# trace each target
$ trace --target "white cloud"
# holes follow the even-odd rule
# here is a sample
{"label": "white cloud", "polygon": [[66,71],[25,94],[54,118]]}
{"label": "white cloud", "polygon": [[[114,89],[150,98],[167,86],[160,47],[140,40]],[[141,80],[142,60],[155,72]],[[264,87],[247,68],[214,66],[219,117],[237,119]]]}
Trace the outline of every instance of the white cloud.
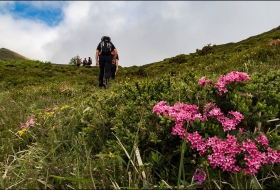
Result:
{"label": "white cloud", "polygon": [[1,46],[9,49],[25,56],[29,58],[34,59],[43,60],[45,61],[49,58],[45,54],[44,50],[42,48],[44,44],[53,39],[55,35],[54,31],[53,31],[44,24],[38,23],[23,19],[15,21],[10,15],[1,15],[0,18],[0,33],[2,37],[1,40]]}
{"label": "white cloud", "polygon": [[65,7],[64,12],[64,13],[66,16],[63,24],[65,24],[71,26],[78,26],[87,19],[88,15],[89,15],[90,7],[90,2],[82,1],[81,2],[75,1],[77,2],[70,3],[69,6]]}
{"label": "white cloud", "polygon": [[259,2],[242,2],[236,1],[232,2],[184,1],[173,2],[169,1],[156,1],[152,2],[146,1],[114,1],[110,2],[106,1],[74,1],[64,2],[32,1],[33,6],[40,9],[46,6],[56,8],[61,5],[64,18],[56,27],[50,27],[42,22],[27,20],[23,18],[17,20],[8,14],[8,10],[12,9],[13,2],[0,2],[0,33],[2,37],[5,36],[0,42],[0,46],[10,49],[30,58],[57,63],[61,63],[68,64],[69,60],[78,54],[82,57],[90,57],[94,58],[96,47],[103,35],[109,35],[120,53],[120,66],[126,66],[141,65],[159,61],[182,53],[187,54],[199,49],[208,44],[221,44],[240,41],[254,35],[257,35],[272,29],[278,26],[280,14],[279,8],[280,2],[269,2],[265,1]]}

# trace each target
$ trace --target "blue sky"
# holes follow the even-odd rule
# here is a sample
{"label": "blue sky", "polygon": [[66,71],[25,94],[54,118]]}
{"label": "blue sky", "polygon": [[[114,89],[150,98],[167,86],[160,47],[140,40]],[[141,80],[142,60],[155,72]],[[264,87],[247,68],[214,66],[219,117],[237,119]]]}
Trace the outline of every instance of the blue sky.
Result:
{"label": "blue sky", "polygon": [[33,21],[35,20],[37,21],[46,23],[48,26],[52,27],[56,26],[62,21],[64,16],[61,7],[45,6],[37,6],[27,1],[28,2],[17,1],[11,9],[12,14],[15,19],[24,18],[29,19]]}
{"label": "blue sky", "polygon": [[0,1],[0,33],[1,37],[0,48],[7,48],[31,59],[63,64],[68,64],[71,58],[77,55],[83,58],[90,57],[94,58],[96,48],[102,36],[106,35],[110,36],[119,53],[121,66],[127,67],[135,65],[139,66],[155,62],[181,54],[187,54],[192,53],[210,43],[218,45],[228,43],[241,41],[255,35],[261,34],[279,26],[280,11],[280,1],[274,1]]}

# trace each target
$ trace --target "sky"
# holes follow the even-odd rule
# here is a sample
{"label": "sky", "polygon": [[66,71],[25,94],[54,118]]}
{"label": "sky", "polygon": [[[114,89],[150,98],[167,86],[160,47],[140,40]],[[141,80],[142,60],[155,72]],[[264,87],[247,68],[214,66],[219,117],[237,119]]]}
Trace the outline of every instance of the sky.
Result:
{"label": "sky", "polygon": [[216,45],[238,42],[248,38],[268,31],[280,25],[280,2],[276,1],[0,1],[0,48],[7,48],[33,60],[63,64],[69,64],[70,59],[78,55],[82,58],[92,57],[94,65],[96,48],[102,36],[110,36],[112,41],[119,53],[119,65],[123,67],[140,66],[156,62],[182,54],[193,53],[209,44]]}

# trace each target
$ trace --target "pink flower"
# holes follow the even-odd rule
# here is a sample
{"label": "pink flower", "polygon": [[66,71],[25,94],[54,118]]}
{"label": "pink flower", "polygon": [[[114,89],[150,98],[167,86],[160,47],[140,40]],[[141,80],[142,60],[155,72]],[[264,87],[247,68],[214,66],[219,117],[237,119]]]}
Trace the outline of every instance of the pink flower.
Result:
{"label": "pink flower", "polygon": [[32,117],[27,121],[26,122],[26,127],[33,126],[34,126],[35,122],[35,121],[34,117]]}
{"label": "pink flower", "polygon": [[26,127],[25,126],[22,122],[20,125],[21,130],[22,129]]}
{"label": "pink flower", "polygon": [[237,123],[235,119],[230,119],[226,117],[220,117],[221,119],[219,120],[222,124],[224,131],[228,131],[233,130],[236,128]]}
{"label": "pink flower", "polygon": [[263,146],[266,147],[268,146],[268,139],[267,138],[263,133],[259,132],[260,136],[257,138],[254,139]]}
{"label": "pink flower", "polygon": [[274,150],[272,148],[268,147],[267,150],[267,155],[266,164],[272,164],[278,162],[279,164],[280,160],[280,151]]}
{"label": "pink flower", "polygon": [[235,117],[235,121],[238,123],[241,122],[242,119],[243,121],[244,117],[241,113],[240,113],[236,111],[229,111],[229,114],[233,115]]}
{"label": "pink flower", "polygon": [[204,182],[206,178],[206,174],[202,169],[198,168],[199,169],[196,169],[194,176],[193,176],[195,180],[198,180],[198,184],[202,184],[203,182],[203,180]]}
{"label": "pink flower", "polygon": [[246,134],[245,133],[244,128],[239,128],[239,133],[242,135]]}
{"label": "pink flower", "polygon": [[192,149],[196,149],[199,153],[201,155],[205,154],[207,150],[206,149],[206,144],[202,138],[202,136],[197,133],[199,132],[195,131],[194,133],[188,133],[187,138],[187,140],[186,141],[191,143],[191,147]]}
{"label": "pink flower", "polygon": [[178,122],[180,123],[176,123],[175,125],[172,129],[172,130],[171,134],[174,135],[179,135],[180,138],[184,138],[186,131],[182,126],[183,126],[182,123]]}
{"label": "pink flower", "polygon": [[204,106],[203,111],[203,116],[204,120],[207,120],[208,112],[217,106],[216,105],[215,103],[210,103],[212,102],[208,103]]}
{"label": "pink flower", "polygon": [[227,135],[227,140],[223,141],[223,140],[218,138],[215,136],[206,140],[206,147],[212,149],[213,153],[208,155],[207,157],[210,164],[213,168],[218,167],[220,167],[223,171],[227,171],[232,172],[240,171],[241,169],[240,167],[236,165],[236,160],[235,155],[241,151],[238,144],[237,145],[237,140],[235,136]]}
{"label": "pink flower", "polygon": [[198,83],[201,87],[206,86],[208,86],[212,84],[212,80],[211,79],[207,80],[206,79],[205,77],[201,77],[203,78],[199,79]]}
{"label": "pink flower", "polygon": [[266,163],[267,162],[267,158],[265,154],[266,153],[263,153],[259,152],[256,145],[252,140],[248,139],[247,141],[243,142],[242,141],[242,145],[241,150],[245,152],[245,153],[247,152],[244,157],[244,160],[246,160],[246,168],[244,169],[244,173],[251,175],[256,174],[259,169],[260,168],[262,163]]}
{"label": "pink flower", "polygon": [[46,108],[46,110],[45,108],[46,112],[50,112],[51,110],[51,108]]}
{"label": "pink flower", "polygon": [[206,118],[203,118],[201,114],[198,111],[198,106],[194,105],[190,105],[182,103],[177,103],[173,106],[167,106],[165,101],[162,101],[155,105],[152,111],[158,114],[168,115],[170,118],[174,118],[175,124],[175,125],[172,130],[172,132],[171,134],[180,136],[180,138],[183,138],[185,134],[185,129],[183,129],[183,122],[193,122],[197,120],[197,119],[202,121]]}
{"label": "pink flower", "polygon": [[213,108],[208,114],[208,117],[215,116],[219,116],[223,115],[223,114],[220,109],[221,108],[215,107],[214,106],[214,110]]}
{"label": "pink flower", "polygon": [[35,124],[35,119],[32,115],[31,118],[24,123],[26,124],[21,123],[20,126],[21,130],[22,129],[30,127],[33,127]]}
{"label": "pink flower", "polygon": [[226,131],[235,130],[237,125],[241,122],[242,119],[244,119],[244,116],[238,112],[231,111],[228,113],[234,116],[234,117],[235,118],[231,119],[222,115],[218,115],[217,118],[218,121],[221,122],[222,125],[225,132]]}
{"label": "pink flower", "polygon": [[216,89],[217,87],[219,91],[219,95],[222,95],[222,93],[225,93],[229,91],[224,87],[228,84],[234,82],[249,81],[249,77],[247,73],[240,72],[236,71],[233,71],[224,76],[220,76],[217,83],[215,85]]}

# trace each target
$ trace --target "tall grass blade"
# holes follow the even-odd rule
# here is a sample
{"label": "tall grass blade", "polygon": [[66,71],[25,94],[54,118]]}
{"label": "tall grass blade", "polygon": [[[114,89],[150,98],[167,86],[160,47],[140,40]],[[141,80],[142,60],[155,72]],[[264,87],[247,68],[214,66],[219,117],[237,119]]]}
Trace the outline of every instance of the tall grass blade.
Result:
{"label": "tall grass blade", "polygon": [[58,145],[53,149],[44,157],[38,162],[41,162],[46,158],[58,148],[64,143],[61,143]]}
{"label": "tall grass blade", "polygon": [[259,189],[257,190],[263,189],[257,179],[255,175],[254,174],[251,178],[251,184],[250,182],[251,185],[250,186],[254,189]]}
{"label": "tall grass blade", "polygon": [[71,181],[76,182],[92,182],[92,180],[90,179],[80,178],[66,177],[58,176],[54,175],[50,175],[50,177],[52,177],[56,179],[63,180]]}
{"label": "tall grass blade", "polygon": [[125,153],[129,159],[129,161],[130,159],[133,166],[134,167],[136,172],[139,173],[139,172],[134,163],[129,155],[127,151],[117,136],[113,133],[112,133],[116,138],[118,140],[118,144],[122,147]]}

